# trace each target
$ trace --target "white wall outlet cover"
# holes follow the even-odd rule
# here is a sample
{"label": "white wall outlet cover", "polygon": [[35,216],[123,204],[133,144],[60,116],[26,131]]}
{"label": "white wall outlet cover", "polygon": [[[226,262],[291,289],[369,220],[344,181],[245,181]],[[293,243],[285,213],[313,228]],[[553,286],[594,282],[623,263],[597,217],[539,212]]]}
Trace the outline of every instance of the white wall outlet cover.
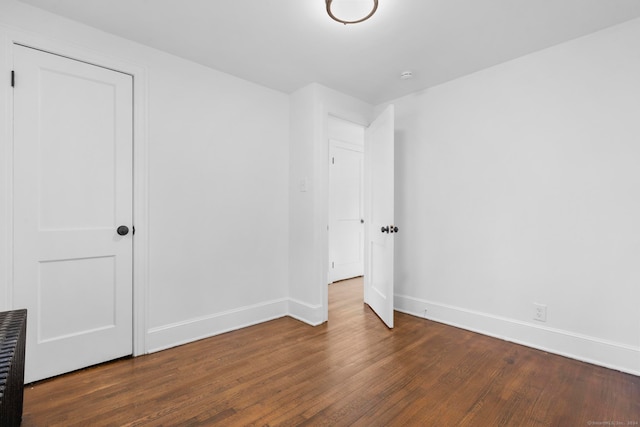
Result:
{"label": "white wall outlet cover", "polygon": [[546,322],[547,318],[547,306],[543,304],[534,303],[534,312],[533,319],[542,322]]}

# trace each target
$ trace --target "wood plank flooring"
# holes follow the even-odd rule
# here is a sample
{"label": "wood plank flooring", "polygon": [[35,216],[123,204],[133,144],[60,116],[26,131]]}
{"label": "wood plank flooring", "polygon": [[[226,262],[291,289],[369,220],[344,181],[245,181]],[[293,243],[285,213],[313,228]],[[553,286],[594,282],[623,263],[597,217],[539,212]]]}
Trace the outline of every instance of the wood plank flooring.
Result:
{"label": "wood plank flooring", "polygon": [[314,328],[290,318],[283,318],[146,356],[107,363],[28,386],[25,390],[23,426],[161,426],[235,425],[418,426],[594,426],[601,425],[640,426],[640,377],[598,367],[400,313],[395,314],[396,329],[388,330],[370,309],[362,304],[362,279],[354,279],[330,285],[330,322]]}

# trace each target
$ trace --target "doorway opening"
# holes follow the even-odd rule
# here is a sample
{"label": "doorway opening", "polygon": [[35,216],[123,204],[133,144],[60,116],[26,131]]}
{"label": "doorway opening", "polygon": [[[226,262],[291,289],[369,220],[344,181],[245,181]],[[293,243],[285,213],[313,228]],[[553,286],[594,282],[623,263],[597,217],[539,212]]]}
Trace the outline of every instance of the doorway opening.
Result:
{"label": "doorway opening", "polygon": [[[352,283],[354,278],[360,278],[358,282],[363,288],[364,264],[364,143],[365,127],[330,115],[328,121],[329,157],[329,225],[328,235],[329,239],[328,274],[329,286],[345,281]],[[364,291],[362,291],[361,301],[364,301]]]}
{"label": "doorway opening", "polygon": [[[327,156],[329,162],[327,194],[328,217],[341,217],[335,213],[340,211],[342,204],[335,201],[339,193],[356,194],[349,203],[354,207],[348,216],[351,223],[359,222],[362,230],[363,240],[352,238],[355,247],[361,248],[363,264],[362,274],[363,280],[363,300],[389,328],[393,329],[394,319],[394,237],[399,229],[394,223],[394,105],[389,105],[366,127],[329,116],[327,122],[327,151],[333,154],[331,148],[339,147],[338,143],[332,142],[345,133],[354,132],[361,136],[362,148],[361,179],[354,179],[362,183],[352,185],[361,191],[344,191],[345,185],[333,184],[337,159],[334,155]],[[341,228],[329,219],[327,223],[327,251],[323,254],[326,271],[323,283],[333,283],[337,278],[336,273],[331,272],[339,267],[335,260],[337,249],[344,250],[347,245],[339,245],[343,235],[336,233]],[[327,311],[325,319],[328,320],[327,287],[323,291],[324,306]],[[345,168],[353,176],[353,168]],[[360,218],[354,215],[354,211],[360,213]],[[352,272],[346,276],[358,274]]]}

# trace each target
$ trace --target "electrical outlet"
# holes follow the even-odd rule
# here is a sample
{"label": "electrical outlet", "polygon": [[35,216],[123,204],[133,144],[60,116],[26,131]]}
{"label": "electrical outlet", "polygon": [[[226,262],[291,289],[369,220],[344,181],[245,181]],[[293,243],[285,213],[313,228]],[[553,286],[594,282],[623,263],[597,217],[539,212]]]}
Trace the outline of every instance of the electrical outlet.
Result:
{"label": "electrical outlet", "polygon": [[542,322],[546,322],[547,318],[547,306],[542,304],[534,303],[534,314],[533,319]]}

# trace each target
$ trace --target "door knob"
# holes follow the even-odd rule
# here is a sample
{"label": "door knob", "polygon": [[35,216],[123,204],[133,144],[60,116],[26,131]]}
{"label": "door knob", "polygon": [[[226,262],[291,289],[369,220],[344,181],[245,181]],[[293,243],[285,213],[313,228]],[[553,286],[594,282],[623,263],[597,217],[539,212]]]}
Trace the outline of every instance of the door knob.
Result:
{"label": "door knob", "polygon": [[383,226],[385,227],[381,227],[381,232],[384,233],[389,233],[390,229],[389,230],[389,226]]}
{"label": "door knob", "polygon": [[129,229],[127,226],[123,225],[122,225],[117,228],[117,234],[123,236],[127,235],[129,233]]}

